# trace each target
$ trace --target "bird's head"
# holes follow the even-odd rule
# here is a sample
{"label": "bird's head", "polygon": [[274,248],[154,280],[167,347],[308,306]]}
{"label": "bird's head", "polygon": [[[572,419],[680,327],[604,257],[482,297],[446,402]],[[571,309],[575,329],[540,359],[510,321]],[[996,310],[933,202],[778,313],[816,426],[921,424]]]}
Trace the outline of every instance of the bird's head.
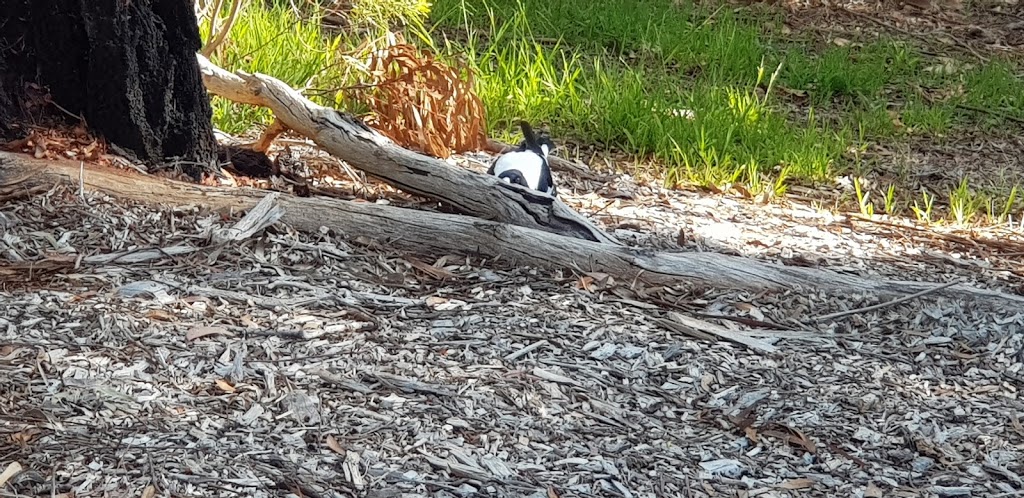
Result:
{"label": "bird's head", "polygon": [[511,169],[513,170],[507,170],[503,172],[498,177],[503,180],[507,183],[512,183],[520,185],[527,188],[530,188],[527,181],[521,172],[518,170]]}

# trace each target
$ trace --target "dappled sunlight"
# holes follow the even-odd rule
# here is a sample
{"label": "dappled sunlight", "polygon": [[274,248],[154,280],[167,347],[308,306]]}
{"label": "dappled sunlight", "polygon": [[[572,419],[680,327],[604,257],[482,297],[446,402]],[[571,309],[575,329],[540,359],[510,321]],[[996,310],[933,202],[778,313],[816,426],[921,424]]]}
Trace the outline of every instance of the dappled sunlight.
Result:
{"label": "dappled sunlight", "polygon": [[[786,486],[846,496],[876,481],[895,491],[949,485],[949,474],[977,476],[965,485],[987,490],[1003,467],[1015,473],[1023,451],[1014,416],[1023,369],[1018,356],[1024,320],[1017,308],[941,297],[915,300],[871,311],[855,310],[882,302],[875,296],[709,289],[684,283],[665,289],[609,280],[607,275],[549,271],[450,255],[430,259],[397,253],[378,243],[350,242],[329,231],[307,234],[281,227],[253,239],[152,265],[109,265],[53,279],[65,290],[0,290],[6,303],[0,322],[18,328],[0,358],[33,366],[7,370],[18,389],[2,393],[30,410],[44,388],[48,415],[62,430],[32,428],[26,416],[0,422],[29,447],[45,446],[49,452],[18,456],[22,462],[44,462],[59,454],[58,479],[89,486],[117,482],[122,474],[108,473],[87,482],[91,460],[76,453],[121,457],[125,469],[177,469],[177,459],[189,459],[193,475],[218,471],[218,487],[249,489],[260,481],[234,464],[256,465],[261,476],[284,474],[269,457],[283,451],[322,466],[318,474],[303,477],[310,487],[378,487],[356,476],[409,476],[457,485],[465,479],[449,473],[457,454],[461,472],[489,478],[497,490],[513,478],[531,478],[516,486],[583,490],[608,479],[638,495],[661,487],[704,497],[694,484],[722,490]],[[621,178],[594,194],[567,195],[568,201],[617,228],[657,234],[681,226],[723,249],[758,246],[754,232],[782,234],[774,242],[761,234],[761,256],[795,263],[805,247],[827,256],[830,269],[910,276],[907,265],[918,264],[928,279],[985,277],[990,270],[885,258],[882,252],[908,242],[848,229],[849,220],[808,209],[764,206],[729,197],[660,190]],[[89,254],[105,247],[145,247],[152,236],[171,244],[195,240],[212,227],[233,222],[195,208],[156,210],[58,189],[44,198],[17,201],[20,221],[4,240],[27,256],[58,238],[66,249]],[[731,318],[721,330],[753,334],[779,348],[769,355],[726,340],[705,340],[664,324],[674,309],[688,314]],[[159,447],[164,460],[148,464],[136,448]],[[976,466],[969,474],[949,471],[947,461]],[[87,437],[78,427],[103,427],[104,438]],[[412,492],[419,483],[399,479],[388,485]],[[845,317],[815,323],[814,317],[850,311]],[[348,454],[360,472],[339,467]],[[134,230],[125,231],[117,220],[131,220]]]}
{"label": "dappled sunlight", "polygon": [[[886,143],[924,135],[935,141],[979,127],[993,133],[993,122],[1014,123],[1024,118],[1020,80],[1005,62],[954,64],[949,57],[928,58],[910,42],[891,36],[856,42],[836,36],[827,45],[810,50],[774,38],[791,27],[769,12],[725,12],[683,3],[641,3],[615,1],[569,7],[538,1],[510,0],[440,1],[433,8],[434,35],[443,34],[453,57],[467,52],[479,65],[481,95],[493,119],[491,132],[501,137],[510,132],[509,122],[522,117],[549,125],[557,137],[627,153],[639,160],[653,160],[665,185],[693,184],[722,188],[739,181],[750,191],[780,196],[795,185],[829,189],[837,175],[851,173],[872,177],[888,175]],[[913,216],[914,177],[895,178],[893,210]],[[986,195],[1019,211],[1024,205],[1006,196],[1019,182],[986,187]],[[934,214],[961,220],[947,210],[943,194]],[[977,115],[964,112],[974,107],[1002,109]],[[684,109],[689,118],[677,119],[669,109]],[[884,196],[887,184],[874,194]]]}
{"label": "dappled sunlight", "polygon": [[[1024,485],[1024,266],[1024,153],[1024,86],[1006,5],[972,4],[969,11],[862,5],[730,4],[668,0],[320,0],[246,2],[223,45],[198,61],[206,91],[240,101],[212,100],[225,176],[192,183],[165,181],[80,126],[69,133],[38,129],[0,150],[0,427],[9,444],[0,460],[0,494],[15,496],[393,496],[660,497],[791,496],[1017,496]],[[482,175],[532,128],[545,133],[515,172],[553,173],[558,198]],[[232,70],[263,73],[282,80],[231,75]]]}

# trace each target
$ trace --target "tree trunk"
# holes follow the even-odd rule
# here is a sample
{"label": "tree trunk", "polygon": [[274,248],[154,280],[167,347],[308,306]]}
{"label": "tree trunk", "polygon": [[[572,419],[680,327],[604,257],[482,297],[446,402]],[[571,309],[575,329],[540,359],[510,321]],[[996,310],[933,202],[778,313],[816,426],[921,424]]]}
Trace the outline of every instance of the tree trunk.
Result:
{"label": "tree trunk", "polygon": [[[49,0],[0,0],[0,137],[11,139],[27,135],[22,125],[57,125],[77,122],[72,116],[84,117],[87,127],[111,143],[135,154],[139,160],[155,168],[174,162],[196,180],[204,169],[212,169],[216,163],[217,144],[212,129],[212,112],[195,57],[201,43],[192,3],[184,0]],[[48,92],[53,104],[48,105],[44,96]]]}

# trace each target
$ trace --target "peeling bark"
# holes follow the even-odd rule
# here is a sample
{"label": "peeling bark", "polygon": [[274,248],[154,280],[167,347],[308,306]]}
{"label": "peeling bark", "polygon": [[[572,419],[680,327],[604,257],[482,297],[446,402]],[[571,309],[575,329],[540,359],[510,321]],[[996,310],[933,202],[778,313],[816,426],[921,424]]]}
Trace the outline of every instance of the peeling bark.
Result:
{"label": "peeling bark", "polygon": [[601,230],[557,199],[545,194],[499,181],[492,176],[452,166],[443,161],[403,148],[350,115],[313,103],[279,80],[265,75],[231,74],[198,55],[205,85],[210,92],[236,102],[262,106],[271,109],[280,124],[312,140],[327,152],[372,176],[406,192],[438,201],[462,214],[612,245],[621,245],[619,241]]}

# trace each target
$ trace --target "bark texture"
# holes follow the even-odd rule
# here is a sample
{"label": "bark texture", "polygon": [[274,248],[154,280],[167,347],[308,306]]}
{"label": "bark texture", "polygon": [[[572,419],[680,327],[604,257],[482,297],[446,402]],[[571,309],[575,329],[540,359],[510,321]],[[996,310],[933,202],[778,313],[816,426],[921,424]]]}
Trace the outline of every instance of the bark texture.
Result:
{"label": "bark texture", "polygon": [[406,192],[435,200],[468,216],[542,230],[567,236],[614,245],[620,242],[574,211],[558,199],[520,186],[499,181],[493,176],[450,165],[444,161],[403,148],[349,114],[315,104],[279,80],[263,74],[230,73],[214,65],[204,57],[198,55],[205,85],[210,92],[235,102],[262,106],[271,109],[280,125],[309,138],[327,152],[374,177]]}
{"label": "bark texture", "polygon": [[[212,112],[195,57],[201,43],[192,3],[181,0],[49,0],[0,0],[0,134],[10,139],[24,134],[23,124],[75,123],[74,115],[83,117],[89,129],[109,142],[135,154],[142,162],[156,166],[178,161],[182,170],[196,178],[203,169],[211,169],[216,162],[217,147],[212,128]],[[53,103],[47,103],[46,91]]]}
{"label": "bark texture", "polygon": [[[323,198],[302,198],[281,194],[276,202],[284,211],[280,221],[300,230],[314,232],[323,226],[336,231],[348,238],[365,237],[378,240],[385,246],[420,255],[459,254],[489,257],[510,264],[608,273],[625,282],[636,281],[666,285],[690,282],[721,288],[736,288],[754,291],[799,289],[824,291],[832,293],[871,293],[884,297],[898,297],[942,286],[925,282],[877,280],[812,268],[779,265],[740,257],[709,253],[667,253],[577,239],[539,230],[456,215]],[[251,188],[217,188],[172,181],[133,172],[87,166],[81,171],[79,162],[66,160],[51,161],[34,159],[26,155],[0,152],[0,197],[46,190],[56,184],[83,185],[86,190],[99,191],[118,198],[153,204],[204,206],[215,210],[236,212],[253,208],[268,193]],[[979,299],[1000,299],[1015,307],[1024,304],[1024,297],[959,284],[935,290],[936,294]]]}

